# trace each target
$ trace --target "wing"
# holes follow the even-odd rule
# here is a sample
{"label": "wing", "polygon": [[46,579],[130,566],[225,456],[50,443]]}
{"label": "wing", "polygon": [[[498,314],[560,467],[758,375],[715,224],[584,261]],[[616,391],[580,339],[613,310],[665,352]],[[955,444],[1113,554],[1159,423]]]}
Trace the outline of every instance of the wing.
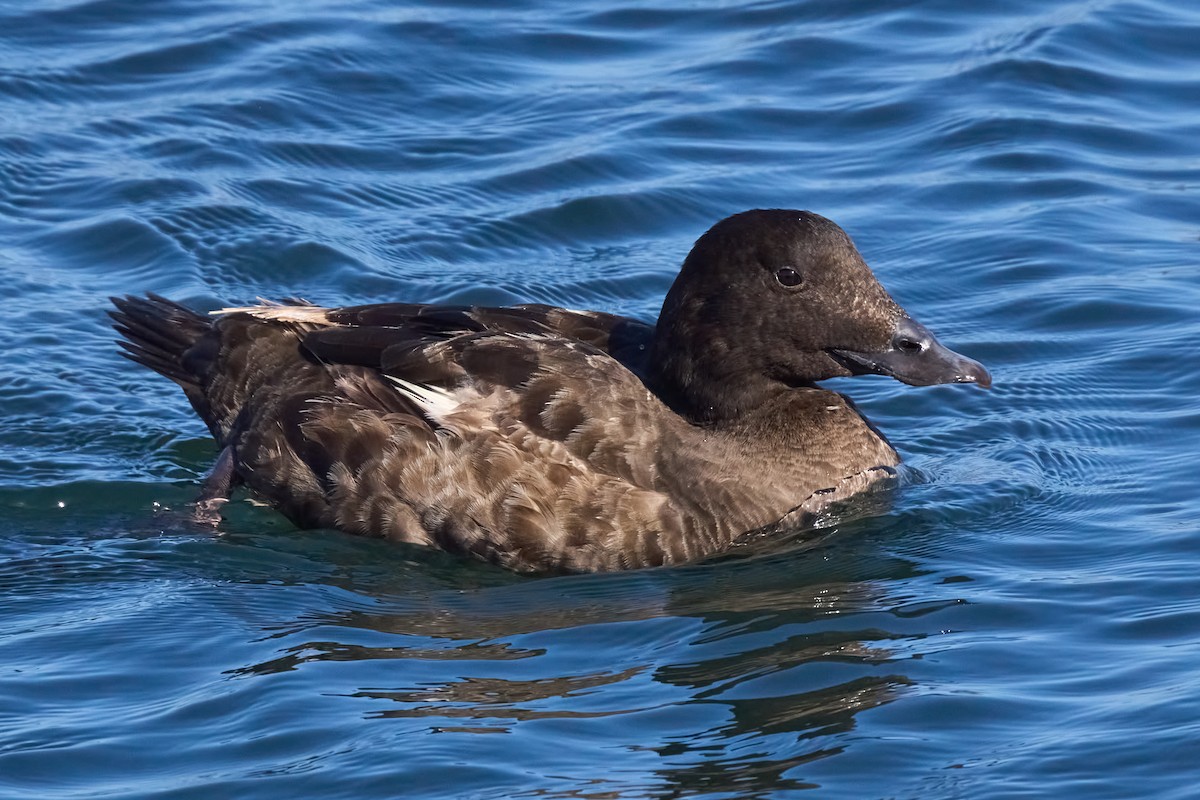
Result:
{"label": "wing", "polygon": [[[403,520],[406,529],[393,535],[487,558],[512,568],[594,570],[669,563],[696,558],[716,542],[694,532],[699,523],[671,497],[659,454],[675,451],[677,440],[690,434],[690,426],[673,414],[621,363],[596,347],[549,334],[468,333],[442,339],[393,328],[390,342],[378,328],[368,328],[359,340],[344,329],[329,338],[308,334],[304,343],[321,359],[350,348],[379,347],[379,370],[400,398],[418,408],[435,437],[415,447],[398,440],[381,457],[357,470],[337,470],[335,494],[347,509],[373,507],[378,519]],[[338,428],[323,418],[307,426],[310,438],[335,438]],[[339,527],[373,527],[342,515]]]}
{"label": "wing", "polygon": [[[688,533],[694,524],[660,485],[657,453],[673,448],[668,439],[689,426],[666,409],[622,362],[592,343],[564,338],[558,331],[568,329],[595,342],[610,343],[617,328],[644,334],[649,327],[614,316],[559,311],[545,307],[486,310],[488,322],[506,332],[481,331],[483,311],[393,305],[331,311],[308,306],[262,306],[230,313],[219,323],[233,332],[256,323],[262,330],[240,336],[281,366],[288,376],[247,391],[251,401],[237,423],[237,453],[245,481],[301,524],[328,526],[470,553],[515,569],[595,570],[683,561],[703,554],[705,541]],[[298,355],[280,360],[280,337],[290,337]],[[293,391],[280,394],[271,387],[287,383]]]}
{"label": "wing", "polygon": [[220,314],[245,313],[259,319],[283,323],[316,335],[312,340],[314,353],[319,348],[323,358],[335,363],[351,363],[380,368],[379,352],[389,344],[394,331],[403,331],[406,337],[448,338],[469,333],[496,333],[555,336],[567,341],[587,344],[609,354],[637,375],[642,375],[655,327],[627,317],[599,312],[570,310],[542,304],[530,304],[508,307],[489,307],[394,303],[375,304],[326,309],[306,304],[265,304],[225,309]]}

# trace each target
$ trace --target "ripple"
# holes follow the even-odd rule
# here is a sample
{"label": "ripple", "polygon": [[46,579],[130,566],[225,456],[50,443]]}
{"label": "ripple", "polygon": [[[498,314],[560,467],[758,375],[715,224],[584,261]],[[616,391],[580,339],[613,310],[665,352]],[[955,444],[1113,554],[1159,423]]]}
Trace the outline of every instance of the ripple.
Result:
{"label": "ripple", "polygon": [[[520,2],[251,4],[88,0],[0,9],[0,281],[3,285],[0,469],[3,703],[15,712],[0,745],[9,795],[40,798],[51,773],[62,797],[275,796],[447,796],[765,797],[801,791],[856,797],[1074,793],[1187,797],[1194,790],[1182,742],[1195,730],[1196,523],[1197,337],[1196,9],[1168,3],[852,4],[823,0],[730,3]],[[713,220],[746,207],[806,207],[842,222],[895,297],[947,342],[994,369],[995,389],[905,387],[882,378],[836,381],[905,454],[904,484],[883,502],[829,519],[822,529],[756,540],[707,563],[627,574],[529,580],[422,549],[293,529],[273,511],[233,502],[219,534],[189,526],[185,513],[213,447],[176,387],[118,358],[103,310],[109,294],[155,290],[204,308],[232,300],[301,295],[324,301],[550,302],[653,317],[686,249]]]}

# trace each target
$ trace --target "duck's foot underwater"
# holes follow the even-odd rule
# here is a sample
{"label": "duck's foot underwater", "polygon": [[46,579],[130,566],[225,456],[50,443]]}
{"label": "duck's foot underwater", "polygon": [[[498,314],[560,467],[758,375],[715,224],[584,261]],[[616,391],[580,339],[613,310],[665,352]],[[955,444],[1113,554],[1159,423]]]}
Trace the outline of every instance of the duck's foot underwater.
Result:
{"label": "duck's foot underwater", "polygon": [[230,495],[238,480],[232,446],[227,446],[220,452],[212,469],[202,484],[200,493],[195,502],[191,517],[194,523],[215,527],[222,521],[221,509],[230,500]]}

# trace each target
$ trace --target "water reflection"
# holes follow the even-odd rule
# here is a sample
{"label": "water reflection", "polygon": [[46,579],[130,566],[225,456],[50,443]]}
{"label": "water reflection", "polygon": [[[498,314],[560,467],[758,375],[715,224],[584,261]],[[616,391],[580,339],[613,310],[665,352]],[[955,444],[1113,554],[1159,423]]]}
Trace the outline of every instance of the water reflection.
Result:
{"label": "water reflection", "polygon": [[629,668],[616,673],[600,673],[528,680],[511,680],[496,678],[464,678],[427,689],[403,691],[366,690],[358,692],[352,696],[389,700],[407,707],[396,709],[383,709],[368,715],[382,717],[443,717],[487,720],[496,722],[554,718],[583,718],[604,716],[614,713],[629,713],[638,709],[610,712],[591,712],[559,708],[538,709],[530,706],[547,700],[567,699],[630,679],[642,670]]}
{"label": "water reflection", "polygon": [[681,795],[696,792],[720,792],[743,798],[767,797],[782,789],[811,789],[819,786],[789,777],[787,773],[807,763],[843,752],[845,745],[835,743],[837,735],[852,730],[856,713],[893,701],[910,682],[901,676],[863,678],[817,690],[787,696],[728,701],[731,722],[694,734],[688,740],[652,748],[670,765],[657,771],[663,783]]}
{"label": "water reflection", "polygon": [[[590,794],[575,787],[560,795],[543,786],[518,796],[634,796],[720,790],[743,798],[810,785],[790,773],[812,761],[842,752],[851,744],[857,714],[897,700],[915,684],[896,667],[926,634],[903,609],[913,607],[912,598],[889,597],[880,580],[837,580],[844,573],[862,572],[861,552],[834,559],[809,551],[673,570],[515,581],[465,590],[436,585],[416,567],[398,579],[425,582],[402,594],[353,599],[354,607],[332,608],[271,625],[272,657],[232,673],[242,679],[305,669],[319,663],[340,663],[334,686],[323,680],[324,690],[360,704],[363,718],[404,726],[407,733],[438,733],[458,741],[449,749],[470,748],[477,734],[517,736],[522,747],[551,747],[547,770],[569,776],[571,765],[623,752],[637,758]],[[886,578],[912,575],[912,565],[875,557]]]}

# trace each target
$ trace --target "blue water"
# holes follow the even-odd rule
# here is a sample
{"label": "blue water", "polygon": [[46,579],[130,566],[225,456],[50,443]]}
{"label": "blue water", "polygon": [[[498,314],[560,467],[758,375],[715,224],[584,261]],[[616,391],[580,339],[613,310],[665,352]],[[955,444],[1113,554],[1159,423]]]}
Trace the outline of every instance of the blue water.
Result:
{"label": "blue water", "polygon": [[[1200,7],[1179,1],[662,2],[652,11],[628,0],[259,2],[255,0],[0,0],[0,704],[0,798],[449,798],[1195,798],[1200,780],[1200,370]],[[895,297],[950,345],[988,364],[996,386],[913,389],[879,377],[837,381],[901,450],[910,468],[891,508],[802,539],[763,543],[698,566],[533,580],[435,553],[323,531],[301,532],[242,498],[217,534],[190,526],[182,515],[215,451],[176,386],[118,357],[104,313],[107,295],[155,291],[200,307],[298,295],[326,305],[391,300],[560,303],[652,318],[689,244],[715,220],[743,208],[806,207],[842,223]]]}

